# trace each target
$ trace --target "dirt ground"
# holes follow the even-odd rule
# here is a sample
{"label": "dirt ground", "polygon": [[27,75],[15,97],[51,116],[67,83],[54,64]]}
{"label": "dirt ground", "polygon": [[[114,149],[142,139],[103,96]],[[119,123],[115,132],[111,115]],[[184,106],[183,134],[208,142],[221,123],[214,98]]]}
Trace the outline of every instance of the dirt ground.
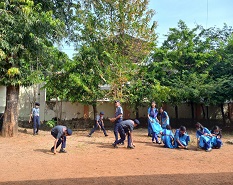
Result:
{"label": "dirt ground", "polygon": [[171,149],[167,149],[160,145],[151,143],[151,137],[147,137],[147,133],[146,129],[137,129],[134,133],[134,137],[135,149],[127,149],[126,146],[121,146],[115,150],[111,145],[114,140],[113,132],[108,130],[109,137],[104,137],[103,132],[97,131],[91,137],[87,137],[88,131],[75,131],[73,135],[67,139],[67,148],[68,153],[64,154],[58,153],[55,155],[50,152],[50,148],[52,147],[54,140],[48,131],[43,131],[37,136],[32,136],[32,129],[27,129],[27,134],[23,128],[20,128],[18,137],[10,138],[4,138],[0,137],[0,156],[1,160],[0,177],[0,184],[9,185],[37,185],[41,184],[46,185],[53,185],[98,184],[120,184],[118,185],[127,184],[178,184],[182,185],[191,184],[233,184],[233,157],[232,155],[233,145],[227,144],[226,141],[232,139],[233,135],[224,136],[224,145],[220,150],[216,149],[210,152],[201,151],[197,151],[195,146],[196,144],[194,133],[191,134],[190,150]]}

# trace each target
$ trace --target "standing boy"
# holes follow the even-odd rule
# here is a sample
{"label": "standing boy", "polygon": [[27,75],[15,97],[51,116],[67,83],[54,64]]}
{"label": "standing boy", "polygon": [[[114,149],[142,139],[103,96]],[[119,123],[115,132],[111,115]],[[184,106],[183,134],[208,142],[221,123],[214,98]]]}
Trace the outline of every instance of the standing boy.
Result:
{"label": "standing boy", "polygon": [[32,118],[33,121],[33,135],[38,135],[38,133],[40,125],[40,112],[39,108],[40,104],[37,102],[36,101],[35,106],[32,110],[29,121],[30,123]]}
{"label": "standing boy", "polygon": [[123,120],[123,110],[121,106],[120,107],[120,102],[121,101],[117,100],[115,102],[116,111],[115,114],[115,118],[110,118],[110,121],[115,123],[114,125],[114,129],[115,141],[119,140],[118,139],[118,128],[120,124],[120,122],[124,121]]}
{"label": "standing boy", "polygon": [[108,136],[104,127],[103,118],[104,112],[101,111],[99,115],[96,116],[95,122],[95,126],[94,127],[88,135],[90,138],[93,133],[94,133],[97,128],[103,129],[102,130],[105,136]]}
{"label": "standing boy", "polygon": [[60,146],[58,145],[62,144],[61,146],[60,153],[66,153],[65,146],[66,148],[66,136],[68,136],[72,135],[72,130],[66,127],[67,126],[58,125],[54,127],[51,131],[51,135],[55,138],[54,145],[51,149],[51,152],[55,154],[56,154],[56,149]]}
{"label": "standing boy", "polygon": [[117,148],[117,144],[122,143],[123,143],[126,137],[127,134],[128,138],[128,144],[127,148],[132,149],[134,148],[132,133],[134,128],[135,127],[139,124],[140,124],[139,120],[135,119],[136,120],[128,120],[122,121],[119,125],[118,130],[120,134],[121,139],[118,140],[113,143],[114,148]]}

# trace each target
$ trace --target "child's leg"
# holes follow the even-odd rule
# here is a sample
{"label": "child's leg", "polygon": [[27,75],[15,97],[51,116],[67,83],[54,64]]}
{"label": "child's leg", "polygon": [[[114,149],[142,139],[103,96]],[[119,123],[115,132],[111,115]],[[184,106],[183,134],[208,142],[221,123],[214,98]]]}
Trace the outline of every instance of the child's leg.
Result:
{"label": "child's leg", "polygon": [[217,141],[216,148],[219,148],[217,149],[221,148],[222,144],[221,138],[220,140],[218,137]]}
{"label": "child's leg", "polygon": [[118,131],[119,123],[120,122],[116,121],[114,127],[114,131],[115,141],[119,140],[118,139]]}
{"label": "child's leg", "polygon": [[152,142],[156,141],[156,143],[161,143],[158,141],[158,137],[156,133],[154,131],[152,134]]}
{"label": "child's leg", "polygon": [[61,140],[62,144],[61,149],[67,148],[66,147],[66,136],[63,136],[62,141]]}
{"label": "child's leg", "polygon": [[100,125],[103,132],[106,137],[107,135],[106,131],[103,125],[102,124]]}
{"label": "child's leg", "polygon": [[37,126],[36,127],[36,133],[38,133],[40,126],[40,117],[38,115],[36,118],[37,125],[36,123]]}
{"label": "child's leg", "polygon": [[151,123],[149,119],[148,120],[148,136],[151,136],[153,133]]}
{"label": "child's leg", "polygon": [[132,141],[130,136],[128,132],[127,134],[128,140],[128,147],[131,147],[132,145]]}
{"label": "child's leg", "polygon": [[37,123],[36,116],[33,116],[33,134],[36,134],[37,127]]}
{"label": "child's leg", "polygon": [[125,132],[122,126],[120,125],[119,124],[118,131],[120,135],[120,137],[121,139],[115,141],[115,145],[120,143],[124,142],[125,138]]}
{"label": "child's leg", "polygon": [[98,127],[98,125],[96,123],[94,127],[89,134],[91,136],[95,131]]}

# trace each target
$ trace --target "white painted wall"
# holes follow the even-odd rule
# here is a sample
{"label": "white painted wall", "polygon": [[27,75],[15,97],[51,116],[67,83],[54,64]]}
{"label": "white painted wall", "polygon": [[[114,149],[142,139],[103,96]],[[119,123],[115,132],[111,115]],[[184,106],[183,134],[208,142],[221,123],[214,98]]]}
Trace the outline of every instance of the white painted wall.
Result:
{"label": "white painted wall", "polygon": [[[20,88],[19,105],[19,120],[28,120],[34,102],[40,102],[40,113],[41,121],[46,121],[50,120],[54,117],[59,117],[58,113],[61,109],[61,103],[60,101],[56,103],[56,101],[52,102],[46,102],[46,90],[42,89],[42,85],[35,85],[26,88],[22,87]],[[76,118],[84,118],[84,105],[80,103],[62,102],[62,120],[70,120]],[[115,106],[113,102],[106,101],[102,101],[97,103],[97,112],[104,111],[105,113],[104,117],[107,118],[114,117],[115,111]],[[178,107],[178,114],[179,118],[191,118],[191,106],[187,104],[180,104]],[[0,113],[4,113],[6,102],[6,89],[4,86],[0,86]],[[221,112],[220,107],[214,106],[209,106],[209,115],[210,119],[221,119]],[[139,117],[147,117],[147,110],[151,103],[145,103],[143,107],[139,107]],[[165,110],[168,112],[170,118],[175,118],[175,107],[171,105],[167,105]],[[129,111],[130,118],[135,118],[135,112],[133,112],[133,108],[123,105],[121,106]],[[93,110],[92,106],[88,106],[89,111],[88,112],[90,120],[93,119]],[[228,112],[227,105],[226,103],[224,106],[224,112]]]}

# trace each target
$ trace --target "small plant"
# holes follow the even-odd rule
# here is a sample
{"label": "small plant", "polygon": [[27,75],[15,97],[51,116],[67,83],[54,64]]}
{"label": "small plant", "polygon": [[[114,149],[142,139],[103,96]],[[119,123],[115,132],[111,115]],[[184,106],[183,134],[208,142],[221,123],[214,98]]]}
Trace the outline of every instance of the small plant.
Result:
{"label": "small plant", "polygon": [[46,125],[50,127],[51,128],[55,126],[56,125],[56,121],[52,120],[50,120],[46,122]]}

